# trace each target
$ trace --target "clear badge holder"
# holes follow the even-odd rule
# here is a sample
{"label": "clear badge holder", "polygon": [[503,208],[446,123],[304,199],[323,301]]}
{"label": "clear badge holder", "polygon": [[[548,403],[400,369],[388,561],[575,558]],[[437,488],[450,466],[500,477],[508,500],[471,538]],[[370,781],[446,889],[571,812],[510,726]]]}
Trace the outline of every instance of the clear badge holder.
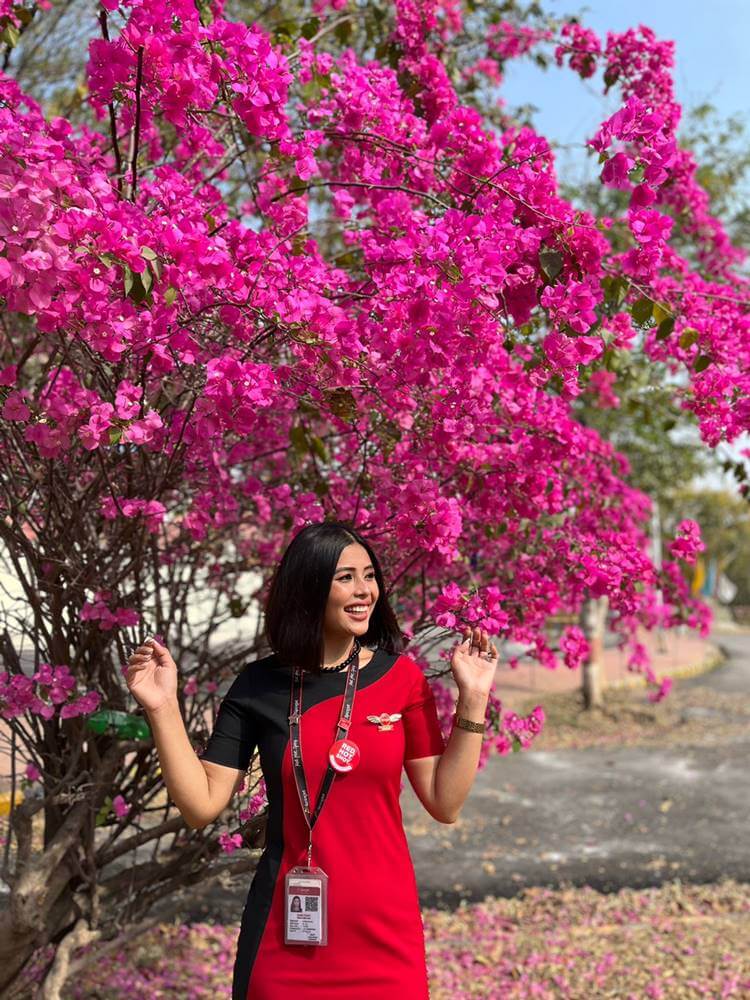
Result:
{"label": "clear badge holder", "polygon": [[295,866],[286,873],[284,898],[285,904],[285,944],[320,945],[327,945],[328,924],[327,915],[328,876],[321,868],[314,866]]}

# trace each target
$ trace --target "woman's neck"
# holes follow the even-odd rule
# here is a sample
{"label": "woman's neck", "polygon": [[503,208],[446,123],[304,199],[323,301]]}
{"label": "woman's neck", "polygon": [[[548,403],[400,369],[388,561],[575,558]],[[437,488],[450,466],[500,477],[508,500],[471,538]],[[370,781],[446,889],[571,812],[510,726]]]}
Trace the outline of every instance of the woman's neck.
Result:
{"label": "woman's neck", "polygon": [[351,653],[353,649],[354,636],[349,635],[331,638],[326,636],[324,640],[323,669],[331,667],[343,662]]}

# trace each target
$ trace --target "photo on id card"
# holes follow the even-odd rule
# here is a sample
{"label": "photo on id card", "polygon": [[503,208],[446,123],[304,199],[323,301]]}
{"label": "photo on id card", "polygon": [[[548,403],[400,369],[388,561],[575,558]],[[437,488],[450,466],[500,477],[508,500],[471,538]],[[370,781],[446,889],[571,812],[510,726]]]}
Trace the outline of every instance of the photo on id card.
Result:
{"label": "photo on id card", "polygon": [[319,868],[296,867],[290,870],[285,877],[285,944],[304,944],[325,945],[327,941],[327,875]]}

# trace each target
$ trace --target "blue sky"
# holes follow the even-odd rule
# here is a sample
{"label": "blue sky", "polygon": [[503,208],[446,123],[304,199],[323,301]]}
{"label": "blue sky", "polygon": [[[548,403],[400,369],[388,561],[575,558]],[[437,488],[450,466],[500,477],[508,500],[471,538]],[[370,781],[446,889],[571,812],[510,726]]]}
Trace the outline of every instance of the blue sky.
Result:
{"label": "blue sky", "polygon": [[[747,51],[750,40],[750,3],[746,0],[712,0],[709,4],[693,0],[634,0],[611,2],[592,0],[586,5],[575,7],[575,0],[546,0],[545,9],[556,15],[579,14],[583,24],[595,30],[605,43],[607,30],[621,31],[642,23],[652,28],[660,38],[675,40],[676,45],[674,73],[676,97],[685,109],[707,101],[714,104],[724,116],[737,113],[750,119],[750,62]],[[501,93],[511,106],[530,103],[540,108],[534,119],[536,129],[550,140],[579,147],[595,132],[599,123],[617,108],[616,95],[603,96],[600,76],[584,82],[572,70],[553,67],[545,71],[528,61],[514,60],[509,63]],[[581,162],[581,153],[574,150],[560,150],[558,157],[559,174],[563,176]]]}
{"label": "blue sky", "polygon": [[[676,99],[687,109],[706,102],[713,104],[722,116],[738,115],[750,123],[750,61],[747,50],[750,43],[750,0],[711,0],[710,4],[689,0],[634,0],[611,2],[592,0],[585,6],[557,0],[547,0],[543,7],[555,15],[580,14],[582,23],[596,31],[605,43],[607,30],[620,31],[643,24],[652,28],[659,37],[676,41],[674,75]],[[527,104],[535,104],[534,125],[550,142],[564,144],[556,153],[558,177],[570,181],[599,172],[595,157],[588,158],[584,150],[585,140],[594,134],[600,122],[616,110],[618,103],[615,89],[605,98],[599,74],[586,82],[570,70],[554,67],[544,70],[528,61],[514,60],[508,63],[501,93],[511,107]],[[750,445],[750,436],[746,435],[731,446],[724,444],[718,449],[722,456],[740,459],[739,449]],[[701,481],[714,488],[723,485],[734,493],[737,484],[729,477],[715,472]]]}

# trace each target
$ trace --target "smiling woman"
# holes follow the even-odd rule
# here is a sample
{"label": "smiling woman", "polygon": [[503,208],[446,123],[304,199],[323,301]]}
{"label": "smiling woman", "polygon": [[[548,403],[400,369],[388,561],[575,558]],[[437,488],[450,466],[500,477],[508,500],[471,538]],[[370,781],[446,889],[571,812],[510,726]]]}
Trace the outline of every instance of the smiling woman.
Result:
{"label": "smiling woman", "polygon": [[[223,699],[208,744],[196,764],[205,779],[204,789],[192,769],[170,729],[177,726],[173,711],[149,713],[170,795],[194,828],[207,825],[227,806],[257,748],[266,784],[269,805],[267,840],[243,910],[233,977],[233,1000],[331,1000],[356,993],[359,1000],[379,1000],[393,989],[413,1000],[428,998],[424,940],[416,881],[400,811],[401,777],[404,769],[420,801],[436,821],[454,822],[476,774],[488,694],[498,655],[480,629],[454,648],[451,664],[459,689],[458,717],[446,748],[429,682],[416,662],[403,653],[404,639],[390,606],[377,556],[363,536],[344,521],[307,525],[292,539],[273,575],[265,607],[265,633],[273,653],[244,666]],[[153,644],[157,656],[169,656],[163,646]]]}
{"label": "smiling woman", "polygon": [[[269,644],[283,663],[298,665],[311,676],[340,664],[351,651],[354,636],[366,647],[381,645],[392,652],[402,650],[403,642],[396,618],[385,596],[385,585],[377,557],[367,542],[355,530],[340,522],[325,522],[304,527],[289,545],[271,581],[265,611],[265,627]],[[363,666],[369,656],[365,652],[359,665]]]}

